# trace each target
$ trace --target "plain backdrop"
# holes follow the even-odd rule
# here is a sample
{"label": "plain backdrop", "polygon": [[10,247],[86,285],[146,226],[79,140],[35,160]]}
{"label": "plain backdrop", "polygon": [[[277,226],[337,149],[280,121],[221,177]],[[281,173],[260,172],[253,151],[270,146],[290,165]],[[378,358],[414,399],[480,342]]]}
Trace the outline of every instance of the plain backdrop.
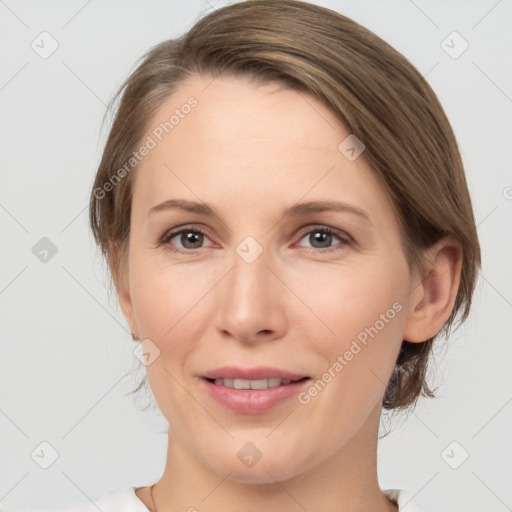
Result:
{"label": "plain backdrop", "polygon": [[[98,499],[108,490],[154,483],[163,472],[166,449],[165,420],[156,412],[137,410],[144,403],[128,395],[145,371],[133,353],[134,343],[115,300],[109,300],[105,267],[96,250],[88,224],[88,197],[106,134],[100,130],[107,101],[134,66],[135,60],[154,44],[183,33],[202,15],[223,4],[212,0],[162,1],[56,1],[0,0],[0,215],[1,237],[0,266],[0,502],[7,507],[47,507]],[[423,0],[371,1],[328,0],[315,2],[343,13],[375,32],[405,55],[427,79],[441,100],[459,141],[473,200],[484,260],[470,318],[437,353],[431,379],[439,387],[437,400],[422,400],[412,415],[383,422],[382,431],[393,429],[380,443],[378,457],[381,488],[407,488],[424,509],[439,512],[512,511],[512,376],[511,367],[512,255],[512,50],[512,1]],[[41,247],[48,251],[41,262]]]}

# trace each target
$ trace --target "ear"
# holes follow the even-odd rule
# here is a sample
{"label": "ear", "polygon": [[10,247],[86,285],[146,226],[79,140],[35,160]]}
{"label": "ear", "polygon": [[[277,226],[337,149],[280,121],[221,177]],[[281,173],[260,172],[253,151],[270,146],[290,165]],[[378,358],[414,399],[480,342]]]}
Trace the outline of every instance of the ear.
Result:
{"label": "ear", "polygon": [[120,306],[132,334],[138,335],[138,328],[135,321],[129,286],[128,271],[128,265],[123,265],[120,257],[118,245],[111,240],[109,243],[109,253],[108,260],[111,274],[113,278]]}
{"label": "ear", "polygon": [[453,309],[459,287],[462,262],[462,249],[458,241],[451,237],[445,237],[431,247],[426,251],[425,256],[428,262],[427,271],[424,275],[420,275],[418,271],[412,285],[410,308],[403,335],[403,339],[410,342],[422,342],[436,335],[447,321]]}

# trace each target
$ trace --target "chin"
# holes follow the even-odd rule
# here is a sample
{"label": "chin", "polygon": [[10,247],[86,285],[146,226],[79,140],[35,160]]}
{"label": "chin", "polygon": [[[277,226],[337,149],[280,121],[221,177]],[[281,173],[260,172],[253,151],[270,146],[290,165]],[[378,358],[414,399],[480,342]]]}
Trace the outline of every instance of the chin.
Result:
{"label": "chin", "polygon": [[[276,481],[284,481],[289,479],[302,472],[301,468],[298,467],[298,461],[294,457],[283,456],[278,453],[274,452],[271,457],[267,457],[263,454],[252,466],[243,463],[235,454],[235,459],[226,456],[222,462],[218,459],[208,461],[210,469],[223,478],[227,478],[232,481],[247,484],[275,484]],[[294,462],[293,466],[289,463],[292,459]]]}
{"label": "chin", "polygon": [[227,473],[219,473],[223,478],[227,478],[232,481],[244,484],[262,485],[269,484],[274,484],[278,481],[286,480],[292,477],[294,475],[290,472],[290,468],[281,468],[281,472],[279,468],[272,470],[267,470],[261,466],[258,470],[254,467],[249,469],[243,469],[236,467],[238,468],[227,468]]}

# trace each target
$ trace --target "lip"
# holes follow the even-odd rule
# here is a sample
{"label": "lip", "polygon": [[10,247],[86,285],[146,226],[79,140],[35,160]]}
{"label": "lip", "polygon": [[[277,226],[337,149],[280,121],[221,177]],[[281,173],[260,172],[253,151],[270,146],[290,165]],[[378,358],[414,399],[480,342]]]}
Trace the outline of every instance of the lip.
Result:
{"label": "lip", "polygon": [[269,410],[297,394],[305,385],[309,385],[311,379],[307,378],[297,382],[261,390],[239,390],[221,385],[217,385],[205,378],[200,379],[210,396],[223,406],[237,413],[246,414],[258,414],[263,413]]}
{"label": "lip", "polygon": [[201,377],[208,379],[226,378],[231,379],[238,379],[255,380],[269,378],[279,378],[285,380],[295,380],[303,378],[308,376],[289,372],[289,371],[273,367],[261,366],[250,368],[244,368],[232,366],[224,366],[204,373]]}

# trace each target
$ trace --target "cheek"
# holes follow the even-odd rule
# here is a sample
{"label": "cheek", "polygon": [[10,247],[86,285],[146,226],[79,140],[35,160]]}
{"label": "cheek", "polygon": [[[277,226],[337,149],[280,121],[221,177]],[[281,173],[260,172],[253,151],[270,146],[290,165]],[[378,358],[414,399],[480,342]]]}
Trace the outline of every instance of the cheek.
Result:
{"label": "cheek", "polygon": [[348,349],[351,341],[358,338],[364,340],[365,336],[369,337],[369,329],[376,339],[375,327],[379,332],[378,339],[391,339],[399,335],[402,325],[402,317],[399,313],[404,309],[403,304],[407,287],[408,272],[406,264],[397,258],[393,266],[381,258],[367,258],[364,263],[349,263],[335,267],[318,266],[313,276],[310,272],[297,272],[295,277],[289,276],[294,280],[294,291],[303,301],[309,310],[302,325],[310,331],[309,339],[317,345],[317,349],[332,358],[333,351],[339,352]]}
{"label": "cheek", "polygon": [[159,355],[146,369],[150,385],[161,409],[167,416],[176,418],[179,408],[179,403],[186,405],[191,398],[184,390],[185,378],[197,372],[195,353],[200,352],[206,360],[211,360],[209,352],[214,350],[210,344],[200,343],[204,338],[205,326],[211,326],[213,322],[212,316],[217,309],[212,301],[214,287],[222,277],[221,272],[211,268],[203,268],[181,265],[169,265],[161,255],[157,258],[146,255],[141,252],[140,258],[134,253],[132,272],[130,276],[132,300],[136,322],[140,330],[140,335],[151,340],[158,347]]}
{"label": "cheek", "polygon": [[148,338],[158,347],[159,355],[146,369],[150,387],[160,409],[171,425],[179,423],[183,413],[190,404],[190,396],[185,390],[186,384],[184,376],[190,374],[191,369],[187,367],[193,359],[193,354],[197,349],[201,334],[202,323],[198,319],[205,321],[204,300],[200,300],[212,286],[211,279],[195,277],[177,266],[171,268],[152,258],[141,259],[134,262],[131,278],[131,289],[134,314],[142,337]]}
{"label": "cheek", "polygon": [[198,268],[193,271],[179,265],[170,265],[166,263],[165,257],[149,257],[143,254],[133,257],[133,271],[130,275],[130,290],[137,323],[145,336],[157,340],[176,339],[176,334],[186,326],[191,329],[190,317],[201,314],[202,299],[208,291],[214,284],[216,280],[213,272],[206,272]]}
{"label": "cheek", "polygon": [[[329,411],[334,425],[345,425],[355,429],[365,420],[367,414],[378,405],[385,390],[396,360],[396,356],[402,341],[408,273],[407,267],[398,258],[395,266],[376,259],[369,265],[353,266],[315,273],[315,280],[304,280],[298,292],[308,299],[307,305],[319,318],[309,314],[310,320],[303,325],[304,337],[307,341],[306,350],[310,351],[317,362],[320,374],[316,376],[316,385],[312,385],[301,398],[301,403],[309,410],[312,417],[325,418],[325,411]],[[334,431],[331,442],[335,443],[341,440]],[[321,419],[315,428],[321,429]]]}
{"label": "cheek", "polygon": [[[316,329],[310,329],[307,336],[315,355],[321,355],[325,372],[318,376],[317,385],[310,388],[303,397],[302,403],[318,412],[318,417],[322,417],[321,410],[332,410],[332,419],[338,425],[352,418],[354,427],[377,405],[390,377],[402,339],[408,278],[407,266],[398,259],[395,266],[375,259],[374,264],[321,273],[303,290],[308,290],[308,304],[323,321],[314,321]],[[319,332],[327,334],[319,337]],[[316,330],[323,324],[322,330]]]}

